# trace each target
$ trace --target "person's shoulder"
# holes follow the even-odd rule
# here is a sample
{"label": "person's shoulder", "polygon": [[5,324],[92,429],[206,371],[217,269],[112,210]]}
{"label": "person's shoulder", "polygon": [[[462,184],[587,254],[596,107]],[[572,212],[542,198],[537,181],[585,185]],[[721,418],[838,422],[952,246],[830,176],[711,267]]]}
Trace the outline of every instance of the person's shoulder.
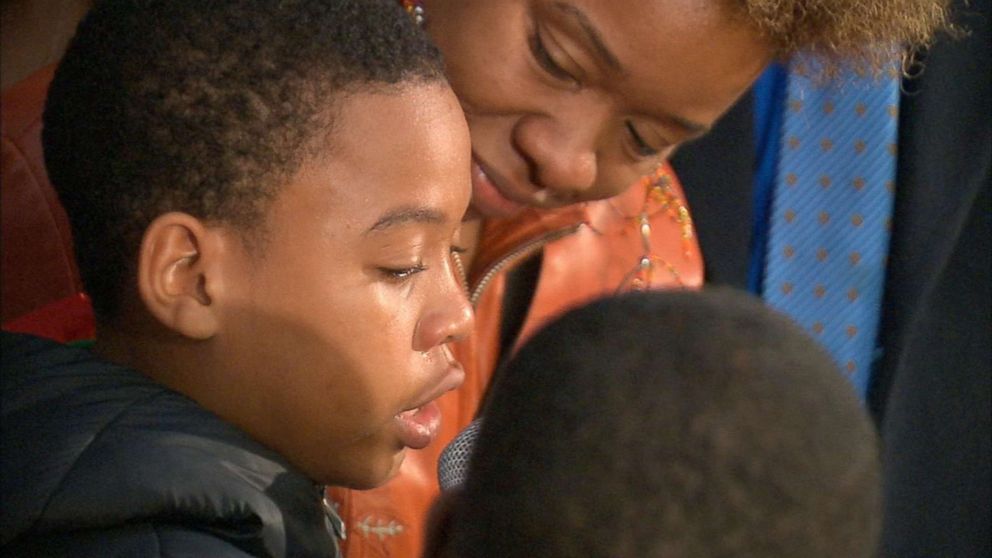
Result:
{"label": "person's shoulder", "polygon": [[145,463],[143,471],[165,461],[163,457],[179,453],[163,450],[171,433],[199,423],[224,430],[228,427],[209,425],[218,420],[186,398],[158,384],[135,371],[100,359],[91,351],[32,336],[2,333],[2,380],[0,392],[0,442],[4,451],[0,460],[0,488],[6,511],[0,530],[0,543],[4,544],[33,529],[49,528],[48,522],[70,516],[81,521],[87,517],[124,517],[148,507],[148,502],[135,497],[128,483],[141,481],[127,476],[128,470]]}
{"label": "person's shoulder", "polygon": [[33,335],[2,331],[0,335],[0,349],[2,356],[2,364],[4,371],[15,370],[28,365],[70,361],[83,357],[84,350]]}
{"label": "person's shoulder", "polygon": [[89,351],[33,336],[3,332],[0,336],[0,415],[0,444],[3,450],[0,466],[0,487],[5,507],[4,520],[0,526],[0,542],[5,544],[30,527],[41,515],[49,499],[58,492],[63,481],[89,447],[135,402],[162,390],[134,373],[102,361]]}
{"label": "person's shoulder", "polygon": [[14,557],[43,556],[54,558],[94,558],[108,556],[135,556],[168,558],[186,556],[208,556],[216,558],[243,558],[259,555],[247,548],[241,548],[208,532],[180,526],[142,523],[110,528],[68,532],[59,534],[24,538],[4,547],[4,556]]}
{"label": "person's shoulder", "polygon": [[180,396],[133,370],[105,361],[87,349],[63,344],[39,337],[3,332],[0,365],[0,397],[2,401],[3,435],[5,446],[20,440],[30,447],[41,441],[63,441],[76,437],[88,444],[122,416],[152,400]]}
{"label": "person's shoulder", "polygon": [[21,410],[23,405],[36,406],[42,401],[67,398],[75,399],[91,391],[110,390],[131,397],[143,397],[166,389],[132,370],[104,361],[86,348],[65,344],[31,335],[2,332],[0,339],[0,375],[4,401],[3,412],[5,416]]}

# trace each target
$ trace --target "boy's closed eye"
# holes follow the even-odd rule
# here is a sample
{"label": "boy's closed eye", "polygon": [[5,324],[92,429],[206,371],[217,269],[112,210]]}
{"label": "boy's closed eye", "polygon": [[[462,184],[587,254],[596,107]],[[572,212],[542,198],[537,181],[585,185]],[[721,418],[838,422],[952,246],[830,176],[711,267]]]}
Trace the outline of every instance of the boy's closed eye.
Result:
{"label": "boy's closed eye", "polygon": [[401,267],[379,267],[378,270],[388,279],[399,281],[405,280],[428,269],[423,263],[418,261],[417,263],[411,266]]}
{"label": "boy's closed eye", "polygon": [[[428,270],[429,268],[422,260],[418,260],[417,262],[411,265],[385,265],[378,267],[378,271],[382,273],[387,279],[398,280],[403,280],[408,279],[417,274]],[[459,255],[464,253],[468,250],[460,246],[452,245],[449,249],[450,254],[455,255]]]}

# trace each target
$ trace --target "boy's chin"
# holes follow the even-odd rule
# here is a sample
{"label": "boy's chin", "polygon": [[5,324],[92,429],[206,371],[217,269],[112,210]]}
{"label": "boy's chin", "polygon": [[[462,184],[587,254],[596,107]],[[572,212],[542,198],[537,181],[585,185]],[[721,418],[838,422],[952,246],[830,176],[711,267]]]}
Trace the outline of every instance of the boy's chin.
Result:
{"label": "boy's chin", "polygon": [[384,484],[396,477],[400,470],[406,455],[406,448],[403,448],[394,454],[392,461],[389,467],[381,474],[371,478],[369,483],[363,488],[375,488]]}
{"label": "boy's chin", "polygon": [[341,475],[328,475],[323,479],[315,479],[319,482],[328,486],[335,486],[361,490],[366,490],[376,488],[386,483],[397,475],[406,455],[406,449],[404,448],[389,456],[385,456],[356,471],[352,471],[346,478],[341,478]]}

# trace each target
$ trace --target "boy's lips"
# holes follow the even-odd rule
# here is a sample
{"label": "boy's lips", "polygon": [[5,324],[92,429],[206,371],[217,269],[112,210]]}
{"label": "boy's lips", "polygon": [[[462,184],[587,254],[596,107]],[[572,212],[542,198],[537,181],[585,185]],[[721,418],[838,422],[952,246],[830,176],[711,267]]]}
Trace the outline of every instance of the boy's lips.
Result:
{"label": "boy's lips", "polygon": [[470,208],[483,217],[512,217],[527,208],[527,204],[508,198],[498,183],[498,180],[494,180],[491,176],[491,172],[473,156],[472,163],[472,198]]}
{"label": "boy's lips", "polygon": [[442,350],[446,358],[446,369],[440,382],[424,397],[414,406],[395,415],[394,420],[397,426],[398,436],[403,446],[415,449],[422,449],[430,444],[436,438],[441,422],[441,412],[435,400],[449,391],[457,388],[463,382],[465,374],[461,365],[453,359],[446,345]]}
{"label": "boy's lips", "polygon": [[398,428],[400,442],[405,447],[413,449],[422,449],[428,446],[436,437],[440,427],[441,419],[440,410],[436,402],[432,401],[420,407],[400,413],[395,418]]}

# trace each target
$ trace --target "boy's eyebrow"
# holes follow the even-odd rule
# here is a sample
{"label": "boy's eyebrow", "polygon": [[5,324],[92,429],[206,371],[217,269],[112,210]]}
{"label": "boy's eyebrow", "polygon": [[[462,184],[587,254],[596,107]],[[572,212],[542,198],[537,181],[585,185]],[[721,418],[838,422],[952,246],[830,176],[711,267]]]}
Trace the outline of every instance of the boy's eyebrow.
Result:
{"label": "boy's eyebrow", "polygon": [[413,222],[414,223],[441,224],[445,223],[449,220],[446,214],[434,208],[426,207],[416,207],[406,206],[390,210],[377,220],[364,234],[378,232],[393,227]]}

